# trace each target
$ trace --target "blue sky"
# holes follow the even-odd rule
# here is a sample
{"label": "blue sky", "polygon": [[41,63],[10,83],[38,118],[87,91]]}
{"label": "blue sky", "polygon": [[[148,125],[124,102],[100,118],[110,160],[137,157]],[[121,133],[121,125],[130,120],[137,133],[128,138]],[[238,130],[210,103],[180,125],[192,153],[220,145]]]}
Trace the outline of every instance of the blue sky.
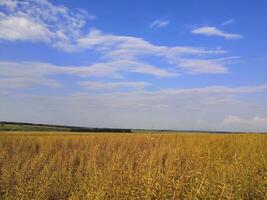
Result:
{"label": "blue sky", "polygon": [[61,124],[100,127],[178,129],[253,131],[267,131],[267,52],[266,41],[267,13],[267,2],[262,0],[256,2],[250,1],[199,1],[195,0],[183,1],[98,1],[84,1],[70,0],[66,1],[28,0],[0,0],[0,120]]}

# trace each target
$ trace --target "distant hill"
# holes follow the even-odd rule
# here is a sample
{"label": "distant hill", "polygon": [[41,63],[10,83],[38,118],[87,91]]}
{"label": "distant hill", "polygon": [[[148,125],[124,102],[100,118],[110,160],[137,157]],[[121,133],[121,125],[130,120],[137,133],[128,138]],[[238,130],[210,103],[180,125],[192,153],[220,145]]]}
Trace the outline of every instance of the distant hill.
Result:
{"label": "distant hill", "polygon": [[75,132],[101,132],[122,133],[152,133],[150,132],[157,133],[163,133],[161,132],[170,133],[198,133],[219,134],[236,134],[253,133],[257,133],[266,134],[266,132],[238,132],[222,131],[218,131],[196,130],[170,130],[142,129],[130,129],[108,128],[94,128],[88,127],[70,126],[60,125],[40,124],[34,123],[14,122],[0,121],[0,131],[54,131]]}
{"label": "distant hill", "polygon": [[3,121],[1,122],[0,123],[0,131],[55,131],[74,132],[115,132],[130,133],[131,131],[131,129],[124,129],[106,128],[90,128],[86,127],[70,126],[59,125],[39,124],[30,123],[16,122],[7,122]]}

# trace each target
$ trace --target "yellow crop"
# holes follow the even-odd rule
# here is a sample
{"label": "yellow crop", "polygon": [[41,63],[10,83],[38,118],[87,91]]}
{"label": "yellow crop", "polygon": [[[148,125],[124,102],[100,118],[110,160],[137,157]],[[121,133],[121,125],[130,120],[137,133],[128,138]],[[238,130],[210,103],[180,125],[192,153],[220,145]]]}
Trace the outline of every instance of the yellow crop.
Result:
{"label": "yellow crop", "polygon": [[0,137],[0,199],[23,199],[27,200],[50,199],[93,199],[188,199],[267,199],[267,135],[261,134],[241,134],[237,135],[225,134],[164,134],[80,134],[41,132],[29,133],[1,132]]}

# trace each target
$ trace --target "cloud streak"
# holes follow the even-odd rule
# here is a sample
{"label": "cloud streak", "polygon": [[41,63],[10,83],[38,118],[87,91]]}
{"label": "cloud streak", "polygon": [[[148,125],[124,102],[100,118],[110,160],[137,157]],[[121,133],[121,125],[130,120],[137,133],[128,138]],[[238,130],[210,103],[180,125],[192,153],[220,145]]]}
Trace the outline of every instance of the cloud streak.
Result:
{"label": "cloud streak", "polygon": [[236,21],[233,19],[229,19],[225,21],[222,23],[222,26],[226,26],[234,23]]}
{"label": "cloud streak", "polygon": [[[125,73],[146,74],[152,76],[160,78],[172,77],[176,77],[177,73],[157,68],[151,65],[136,62],[128,61],[122,61],[114,61],[99,63],[94,64],[86,66],[65,66],[55,65],[47,63],[35,62],[8,62],[0,61],[0,82],[1,84],[0,89],[7,88],[29,88],[38,85],[52,87],[58,87],[62,84],[55,78],[50,77],[53,75],[68,75],[77,76],[81,78],[92,77],[106,77],[115,79],[122,78],[122,74]],[[143,86],[149,86],[144,84],[146,82],[136,83],[136,85],[132,82],[127,82],[128,86],[132,88],[140,88]],[[119,86],[123,86],[122,83],[115,85],[111,83],[109,86],[113,86],[114,88]]]}
{"label": "cloud streak", "polygon": [[152,85],[149,83],[144,81],[134,82],[125,81],[123,82],[110,82],[92,81],[79,81],[78,84],[88,90],[105,90],[122,89],[131,89],[138,90],[143,89]]}
{"label": "cloud streak", "polygon": [[243,38],[243,36],[239,34],[237,34],[227,33],[215,27],[207,26],[203,26],[205,27],[200,27],[193,30],[192,31],[193,34],[196,34],[208,36],[215,36],[222,37],[226,39],[239,39]]}
{"label": "cloud streak", "polygon": [[157,29],[158,28],[162,28],[168,26],[170,22],[168,21],[170,20],[162,19],[158,19],[154,20],[154,21],[150,23],[149,27],[152,28]]}
{"label": "cloud streak", "polygon": [[[176,46],[172,47],[164,46],[160,46],[154,45],[147,41],[143,39],[129,36],[121,36],[109,34],[106,34],[99,30],[95,29],[91,29],[91,30],[85,37],[78,39],[78,47],[81,49],[93,49],[101,53],[104,59],[111,60],[117,59],[126,60],[129,62],[135,62],[141,57],[148,56],[153,56],[165,61],[167,65],[171,65],[178,69],[180,68],[184,68],[185,64],[184,57],[187,57],[186,61],[193,60],[197,60],[203,64],[195,64],[193,68],[188,67],[187,70],[193,69],[195,72],[199,67],[198,74],[205,73],[212,74],[221,73],[225,73],[227,70],[225,66],[220,62],[220,67],[216,60],[212,61],[213,65],[211,65],[211,61],[204,59],[195,59],[204,56],[211,56],[225,54],[226,51],[219,49],[213,49],[199,48],[187,46]],[[150,67],[145,67],[146,70],[142,69],[142,71],[148,71]],[[167,67],[156,67],[160,70]],[[138,62],[145,65],[144,60]],[[204,66],[206,62],[209,66]],[[207,67],[210,70],[206,70]]]}

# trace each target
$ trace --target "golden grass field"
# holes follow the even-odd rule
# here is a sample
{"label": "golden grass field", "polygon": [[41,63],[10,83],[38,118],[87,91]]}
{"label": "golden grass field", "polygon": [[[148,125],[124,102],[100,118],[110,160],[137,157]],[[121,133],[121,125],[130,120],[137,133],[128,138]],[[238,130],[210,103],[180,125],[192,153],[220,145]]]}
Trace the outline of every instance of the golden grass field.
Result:
{"label": "golden grass field", "polygon": [[27,200],[50,199],[159,199],[267,199],[267,135],[261,134],[240,134],[236,135],[224,134],[148,134],[86,134],[30,132],[1,132],[0,137],[0,199],[23,199]]}

